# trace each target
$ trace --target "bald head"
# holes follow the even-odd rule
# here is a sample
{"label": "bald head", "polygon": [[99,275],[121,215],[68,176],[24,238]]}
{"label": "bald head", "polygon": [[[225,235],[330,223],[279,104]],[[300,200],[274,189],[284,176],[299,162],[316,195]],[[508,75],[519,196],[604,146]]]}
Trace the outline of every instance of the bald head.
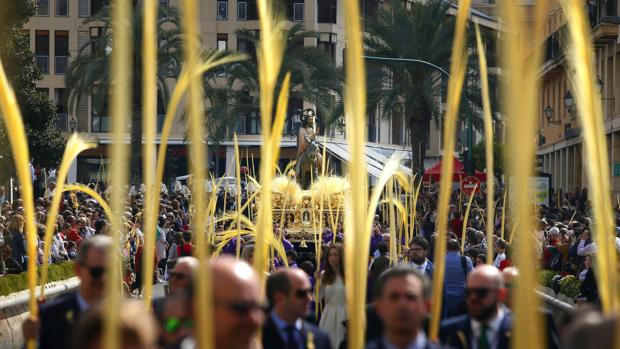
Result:
{"label": "bald head", "polygon": [[482,265],[475,268],[468,276],[466,294],[466,302],[468,310],[468,314],[474,319],[483,323],[487,323],[493,319],[497,314],[500,306],[505,297],[505,292],[503,276],[499,269],[488,265]]}
{"label": "bald head", "polygon": [[513,285],[517,282],[519,275],[518,269],[514,267],[508,267],[504,269],[503,269],[502,273],[505,284],[509,285]]}
{"label": "bald head", "polygon": [[215,316],[217,320],[215,326],[216,340],[215,347],[226,349],[243,349],[250,348],[254,337],[264,320],[264,314],[260,302],[259,279],[253,269],[246,263],[230,257],[221,257],[212,263],[212,278],[217,281],[213,283],[213,291]]}
{"label": "bald head", "polygon": [[519,274],[518,269],[514,267],[506,267],[502,272],[505,284],[506,284],[506,298],[503,303],[509,308],[512,308],[512,291],[515,287],[518,282]]}
{"label": "bald head", "polygon": [[501,271],[495,267],[488,265],[482,265],[477,267],[469,274],[467,282],[467,288],[486,288],[499,289],[504,288],[504,280]]}
{"label": "bald head", "polygon": [[172,294],[188,288],[191,283],[194,274],[199,266],[199,261],[197,258],[188,256],[178,258],[174,267],[170,274],[169,285],[169,292]]}

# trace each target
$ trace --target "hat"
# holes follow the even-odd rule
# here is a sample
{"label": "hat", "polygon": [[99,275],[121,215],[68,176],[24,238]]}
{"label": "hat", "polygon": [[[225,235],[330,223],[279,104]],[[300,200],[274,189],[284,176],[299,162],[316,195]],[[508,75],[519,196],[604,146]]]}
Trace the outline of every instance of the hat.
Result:
{"label": "hat", "polygon": [[553,228],[549,229],[548,235],[552,235],[559,236],[560,234],[560,232],[558,228],[556,227],[551,227]]}

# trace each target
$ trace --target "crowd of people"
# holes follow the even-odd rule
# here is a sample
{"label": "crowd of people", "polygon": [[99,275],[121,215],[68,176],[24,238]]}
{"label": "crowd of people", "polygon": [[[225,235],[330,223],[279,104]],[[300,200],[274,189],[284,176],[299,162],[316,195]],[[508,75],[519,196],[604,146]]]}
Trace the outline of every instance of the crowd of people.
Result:
{"label": "crowd of people", "polygon": [[[317,266],[314,250],[290,239],[286,226],[275,224],[274,235],[282,241],[287,255],[271,259],[265,290],[260,289],[257,275],[252,269],[254,246],[253,238],[232,239],[203,271],[195,257],[189,212],[190,198],[182,191],[163,192],[156,236],[154,280],[167,285],[166,297],[153,298],[150,312],[141,301],[143,241],[142,222],[143,196],[134,189],[128,197],[121,240],[121,254],[123,258],[125,293],[120,320],[122,348],[196,348],[202,329],[196,327],[195,273],[211,273],[213,282],[214,338],[215,348],[346,348],[347,326],[346,283],[343,246],[347,240],[340,221],[335,231],[323,228],[322,261]],[[425,187],[418,201],[415,236],[409,243],[399,242],[401,252],[394,261],[389,254],[389,227],[383,210],[379,209],[373,223],[370,249],[368,253],[368,301],[365,339],[368,348],[510,348],[512,323],[511,292],[518,283],[520,273],[512,264],[511,234],[519,234],[507,217],[502,238],[501,204],[494,218],[494,259],[487,264],[485,232],[484,193],[475,196],[468,222],[464,228],[465,198],[456,191],[451,200],[439,342],[432,342],[427,335],[435,259],[433,255],[437,216],[437,192]],[[36,219],[39,232],[37,264],[74,261],[76,275],[82,281],[77,291],[40,304],[40,318],[27,320],[23,326],[24,338],[37,340],[40,348],[97,348],[101,345],[105,312],[106,259],[112,244],[107,234],[109,227],[101,206],[87,195],[66,193],[61,203],[49,261],[43,261],[43,234],[49,196],[36,199]],[[592,266],[596,245],[591,241],[586,191],[559,195],[555,204],[541,207],[535,236],[539,239],[538,266],[556,272],[559,277],[573,275],[583,282],[577,300],[598,306],[598,294]],[[18,198],[11,203],[1,195],[0,228],[3,232],[2,271],[11,273],[25,270],[27,256],[23,227],[24,223],[22,203]],[[541,309],[544,314],[548,348],[559,348],[561,329],[547,310]],[[227,202],[217,211],[236,209],[233,195],[218,201]],[[227,230],[229,223],[217,224],[217,231]],[[241,249],[240,260],[234,259],[238,243]],[[495,197],[499,203],[504,192],[498,191]],[[263,293],[268,301],[265,305],[261,300]]]}

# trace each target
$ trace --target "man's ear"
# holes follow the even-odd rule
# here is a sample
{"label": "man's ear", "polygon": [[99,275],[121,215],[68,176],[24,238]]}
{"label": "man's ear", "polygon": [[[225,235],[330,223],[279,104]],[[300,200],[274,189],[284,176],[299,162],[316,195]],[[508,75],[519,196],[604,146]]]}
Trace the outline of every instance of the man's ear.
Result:
{"label": "man's ear", "polygon": [[424,303],[425,309],[427,314],[430,314],[431,310],[431,308],[432,302],[430,298],[425,300],[424,299]]}

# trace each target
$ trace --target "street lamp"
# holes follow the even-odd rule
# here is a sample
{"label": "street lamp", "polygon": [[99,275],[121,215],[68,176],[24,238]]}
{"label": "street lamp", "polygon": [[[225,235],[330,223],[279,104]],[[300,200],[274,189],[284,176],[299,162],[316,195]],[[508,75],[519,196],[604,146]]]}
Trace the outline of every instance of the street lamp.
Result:
{"label": "street lamp", "polygon": [[544,110],[544,114],[546,118],[548,124],[556,124],[556,125],[561,123],[561,120],[553,120],[553,117],[554,111],[552,107],[548,105]]}
{"label": "street lamp", "polygon": [[567,90],[564,96],[564,104],[566,109],[570,112],[574,111],[573,110],[574,100],[571,93]]}
{"label": "street lamp", "polygon": [[73,116],[69,122],[69,126],[71,130],[71,133],[74,133],[76,128],[77,123],[75,119],[75,118],[74,119]]}
{"label": "street lamp", "polygon": [[597,76],[597,81],[596,81],[599,93],[602,94],[604,86],[604,83],[601,78]]}

